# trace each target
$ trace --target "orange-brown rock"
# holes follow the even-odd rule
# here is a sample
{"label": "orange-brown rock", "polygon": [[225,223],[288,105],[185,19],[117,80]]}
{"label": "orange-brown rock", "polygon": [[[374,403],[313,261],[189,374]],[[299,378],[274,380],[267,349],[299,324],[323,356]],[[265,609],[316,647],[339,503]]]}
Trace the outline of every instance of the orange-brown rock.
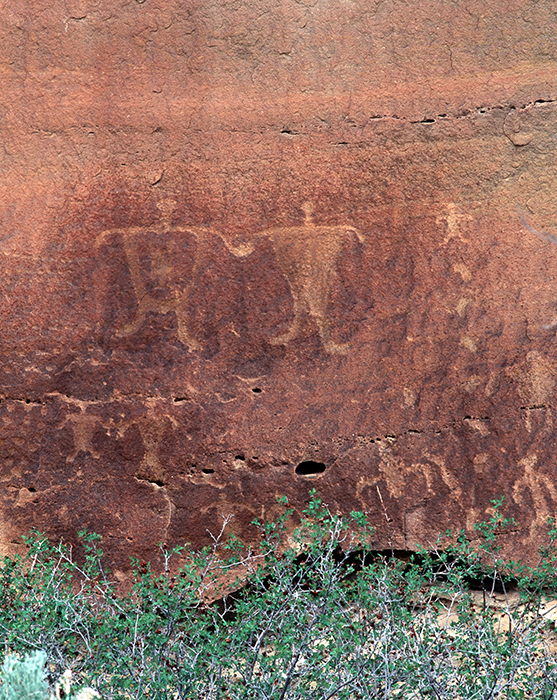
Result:
{"label": "orange-brown rock", "polygon": [[280,493],[302,508],[314,486],[334,510],[365,509],[377,528],[377,547],[409,548],[487,517],[491,499],[503,496],[519,525],[504,547],[515,556],[530,556],[543,539],[545,520],[557,507],[554,411],[557,386],[557,165],[557,20],[551,0],[385,1],[333,0],[109,0],[11,0],[2,4],[0,55],[1,198],[0,203],[1,424],[2,544],[8,550],[32,526],[72,541],[82,527],[100,532],[114,562],[153,554],[158,542],[203,544],[228,513],[237,534],[249,541],[253,517],[273,515]]}

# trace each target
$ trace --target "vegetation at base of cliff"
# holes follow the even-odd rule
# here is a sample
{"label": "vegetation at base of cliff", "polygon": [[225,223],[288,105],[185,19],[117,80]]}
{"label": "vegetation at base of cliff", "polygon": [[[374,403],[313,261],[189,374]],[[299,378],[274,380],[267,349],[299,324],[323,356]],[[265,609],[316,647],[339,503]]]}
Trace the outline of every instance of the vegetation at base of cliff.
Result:
{"label": "vegetation at base of cliff", "polygon": [[[479,700],[503,698],[557,699],[557,647],[551,602],[557,586],[556,528],[549,522],[548,542],[535,567],[501,560],[496,536],[512,522],[501,515],[502,502],[495,502],[492,519],[475,526],[481,543],[473,546],[462,533],[450,537],[452,545],[432,547],[404,560],[371,551],[372,528],[362,513],[353,512],[348,519],[332,513],[314,492],[298,528],[289,536],[287,525],[292,512],[283,498],[284,513],[272,523],[255,522],[261,533],[260,546],[247,551],[237,539],[226,536],[227,520],[211,545],[198,553],[184,547],[168,551],[161,545],[162,573],[154,573],[149,564],[135,562],[133,589],[126,595],[117,595],[109,574],[104,569],[99,535],[80,533],[86,550],[85,565],[77,564],[68,545],[52,545],[38,532],[25,539],[29,549],[24,557],[5,558],[0,568],[0,650],[12,675],[30,673],[40,687],[44,677],[35,668],[44,663],[52,697],[70,697],[57,679],[73,674],[74,691],[88,685],[105,698],[231,700],[335,699],[424,698]],[[0,697],[24,698],[9,689],[5,674]]]}

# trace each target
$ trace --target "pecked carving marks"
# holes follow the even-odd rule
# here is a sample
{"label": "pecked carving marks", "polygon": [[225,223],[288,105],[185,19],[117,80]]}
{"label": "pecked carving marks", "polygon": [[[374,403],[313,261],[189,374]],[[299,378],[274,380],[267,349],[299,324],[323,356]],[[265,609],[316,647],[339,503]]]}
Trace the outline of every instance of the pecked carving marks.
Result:
{"label": "pecked carving marks", "polygon": [[277,260],[290,287],[294,305],[294,320],[289,330],[285,333],[269,339],[272,344],[286,344],[297,336],[302,328],[304,314],[308,314],[315,322],[325,350],[330,353],[345,353],[349,346],[345,344],[337,344],[332,341],[330,335],[330,325],[327,313],[332,282],[336,273],[336,264],[346,237],[355,235],[362,244],[366,239],[355,227],[347,224],[335,225],[318,225],[313,222],[313,205],[308,202],[303,205],[305,219],[302,226],[272,228],[261,231],[257,237],[267,237],[272,243]]}
{"label": "pecked carving marks", "polygon": [[518,462],[518,466],[524,469],[522,476],[514,482],[512,492],[514,501],[525,508],[533,509],[530,528],[531,534],[536,535],[545,530],[548,516],[554,514],[554,507],[557,502],[557,491],[555,487],[553,478],[543,473],[539,466],[537,454],[529,454]]}
{"label": "pecked carving marks", "polygon": [[[553,244],[557,246],[557,237],[551,233],[543,230],[537,230],[529,224],[520,206],[517,204],[517,210],[522,223],[527,230],[542,240]],[[554,330],[557,326],[557,316],[555,316],[549,323],[543,326],[543,330]]]}
{"label": "pecked carving marks", "polygon": [[452,238],[457,239],[467,244],[469,241],[463,234],[461,230],[461,222],[471,221],[473,217],[468,214],[463,214],[457,204],[453,202],[451,202],[446,205],[446,212],[442,215],[437,216],[436,223],[445,225],[446,234],[442,243],[442,246],[446,246]]}
{"label": "pecked carving marks", "polygon": [[[96,242],[98,248],[109,236],[120,234],[137,303],[137,308],[133,320],[118,329],[117,336],[122,337],[131,335],[138,331],[144,323],[149,312],[166,314],[170,312],[175,313],[178,327],[178,338],[190,350],[202,350],[201,343],[194,337],[189,328],[189,310],[191,294],[197,284],[202,269],[208,242],[208,230],[201,228],[176,226],[172,224],[171,219],[176,203],[172,200],[165,200],[159,204],[161,219],[148,229],[156,238],[149,246],[147,266],[143,264],[138,238],[145,233],[145,229],[138,227],[105,230],[99,235]],[[177,240],[171,238],[167,247],[163,245],[161,238],[164,234],[180,235],[187,232],[194,235],[198,241],[189,280],[176,273],[172,257]]]}
{"label": "pecked carving marks", "polygon": [[[176,315],[179,340],[191,351],[202,351],[202,344],[194,335],[190,327],[191,306],[194,293],[203,272],[208,248],[215,238],[220,239],[235,257],[243,258],[253,253],[259,239],[266,238],[271,242],[277,261],[290,289],[294,307],[294,319],[288,331],[268,339],[272,345],[286,344],[298,336],[303,326],[304,316],[309,316],[315,324],[325,350],[329,353],[346,353],[349,345],[335,343],[331,338],[328,310],[332,284],[336,274],[337,261],[345,240],[352,235],[364,244],[364,236],[352,224],[320,225],[313,222],[313,204],[305,203],[302,208],[305,216],[302,226],[272,227],[256,233],[251,241],[239,243],[232,242],[218,230],[206,227],[173,225],[171,221],[176,202],[167,199],[158,205],[161,215],[159,221],[147,228],[133,227],[104,230],[97,238],[96,244],[99,248],[112,235],[120,235],[129,270],[137,305],[134,318],[117,330],[117,336],[124,337],[136,333],[145,323],[150,312],[166,314],[172,312]],[[193,235],[197,241],[190,271],[181,270],[175,263],[180,251],[180,237],[186,234]],[[145,233],[151,233],[149,240],[145,240]],[[149,248],[147,254],[140,244]]]}
{"label": "pecked carving marks", "polygon": [[138,428],[144,450],[144,455],[135,474],[136,479],[147,481],[160,487],[165,485],[165,472],[159,457],[159,448],[165,437],[166,431],[172,431],[178,427],[178,422],[174,417],[165,413],[160,413],[156,410],[157,404],[157,399],[146,399],[147,413],[144,415],[118,424],[117,429],[118,435],[122,436],[128,428],[134,426]]}

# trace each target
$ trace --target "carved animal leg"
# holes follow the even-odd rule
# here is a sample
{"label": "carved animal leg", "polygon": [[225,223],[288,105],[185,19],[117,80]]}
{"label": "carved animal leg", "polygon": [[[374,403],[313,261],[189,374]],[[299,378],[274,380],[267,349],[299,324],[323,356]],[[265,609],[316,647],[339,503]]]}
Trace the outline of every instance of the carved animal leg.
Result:
{"label": "carved animal leg", "polygon": [[330,335],[330,324],[327,313],[329,298],[330,281],[329,275],[325,274],[316,276],[306,291],[308,303],[309,313],[314,320],[318,328],[320,337],[324,347],[327,352],[332,354],[336,353],[341,354],[345,354],[349,348],[349,344],[338,344],[332,341]]}
{"label": "carved animal leg", "polygon": [[175,310],[178,328],[178,338],[181,343],[188,348],[189,352],[202,350],[203,346],[191,333],[189,329],[189,310],[190,306],[189,301],[192,283],[184,290],[173,290],[174,300],[167,302],[168,310]]}
{"label": "carved animal leg", "polygon": [[318,316],[314,315],[315,320],[318,327],[320,336],[324,347],[327,352],[333,354],[346,354],[348,351],[350,346],[346,343],[338,344],[334,342],[330,339],[330,321],[324,316]]}
{"label": "carved animal leg", "polygon": [[187,315],[184,310],[180,307],[184,305],[184,298],[174,299],[167,301],[158,301],[146,295],[141,301],[137,310],[134,320],[120,328],[117,333],[118,338],[130,335],[138,331],[146,320],[147,313],[151,311],[165,314],[171,311],[176,313],[178,328],[178,339],[191,350],[199,350],[202,346],[196,339],[191,336],[187,327]]}
{"label": "carved animal leg", "polygon": [[197,247],[191,279],[188,285],[182,290],[176,289],[173,291],[174,299],[172,303],[175,311],[178,327],[178,338],[182,344],[186,346],[190,352],[202,350],[203,346],[190,332],[189,327],[189,319],[190,299],[202,274],[208,245],[207,232],[199,229],[192,229],[197,238]]}
{"label": "carved animal leg", "polygon": [[281,344],[286,345],[291,340],[297,337],[301,329],[302,323],[302,310],[298,301],[295,298],[294,303],[294,312],[295,316],[292,324],[290,328],[286,333],[275,336],[269,340],[270,344],[277,345]]}
{"label": "carved animal leg", "polygon": [[149,311],[159,311],[159,304],[146,294],[139,303],[135,317],[131,322],[121,327],[116,333],[117,337],[122,337],[130,335],[138,331],[146,320],[146,316]]}
{"label": "carved animal leg", "polygon": [[176,310],[176,314],[178,326],[178,338],[183,345],[187,346],[190,351],[202,350],[202,344],[193,337],[188,329],[188,320],[185,311],[178,308]]}

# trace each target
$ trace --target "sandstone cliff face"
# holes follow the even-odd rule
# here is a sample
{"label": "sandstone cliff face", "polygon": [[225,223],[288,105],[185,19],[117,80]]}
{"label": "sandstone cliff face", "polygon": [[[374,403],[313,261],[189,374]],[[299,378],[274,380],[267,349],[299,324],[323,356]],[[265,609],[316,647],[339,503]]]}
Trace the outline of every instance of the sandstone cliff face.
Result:
{"label": "sandstone cliff face", "polygon": [[[236,533],[249,541],[253,517],[272,515],[280,493],[302,508],[314,486],[334,510],[366,509],[377,528],[377,547],[413,548],[448,528],[468,527],[488,516],[491,498],[503,496],[520,526],[504,546],[516,556],[534,552],[557,502],[554,410],[556,391],[557,256],[556,9],[550,0],[415,1],[173,0],[3,0],[0,30],[0,148],[1,354],[1,542],[7,551],[32,526],[71,540],[83,526],[101,533],[113,559],[121,563],[131,554],[151,556],[158,542],[203,544],[228,513]],[[387,530],[380,495],[392,522]]]}

